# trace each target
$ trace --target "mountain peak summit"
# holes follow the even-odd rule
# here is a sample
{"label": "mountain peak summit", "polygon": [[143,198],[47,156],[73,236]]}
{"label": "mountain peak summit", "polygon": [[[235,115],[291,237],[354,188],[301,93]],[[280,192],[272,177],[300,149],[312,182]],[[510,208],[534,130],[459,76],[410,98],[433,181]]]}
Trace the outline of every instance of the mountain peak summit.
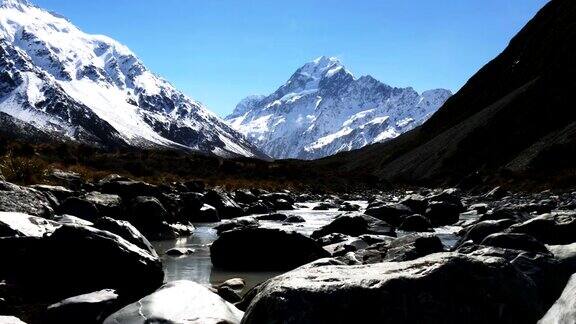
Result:
{"label": "mountain peak summit", "polygon": [[34,6],[29,1],[25,0],[0,0],[0,6],[10,8],[18,8]]}

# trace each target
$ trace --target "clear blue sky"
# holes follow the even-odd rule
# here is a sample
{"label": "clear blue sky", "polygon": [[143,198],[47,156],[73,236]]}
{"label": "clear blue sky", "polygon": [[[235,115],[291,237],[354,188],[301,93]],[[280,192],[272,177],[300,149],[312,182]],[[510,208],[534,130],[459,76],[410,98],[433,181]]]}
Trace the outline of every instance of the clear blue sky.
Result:
{"label": "clear blue sky", "polygon": [[268,94],[284,83],[299,66],[321,55],[338,56],[356,76],[367,74],[393,86],[412,86],[418,91],[441,87],[457,91],[472,74],[504,49],[510,39],[547,1],[541,0],[294,0],[286,1],[258,0],[31,0],[38,5],[64,15],[86,32],[107,35],[120,41],[132,49],[151,70],[165,78],[192,97],[205,103],[210,109],[223,116],[230,112],[239,100],[250,94]]}

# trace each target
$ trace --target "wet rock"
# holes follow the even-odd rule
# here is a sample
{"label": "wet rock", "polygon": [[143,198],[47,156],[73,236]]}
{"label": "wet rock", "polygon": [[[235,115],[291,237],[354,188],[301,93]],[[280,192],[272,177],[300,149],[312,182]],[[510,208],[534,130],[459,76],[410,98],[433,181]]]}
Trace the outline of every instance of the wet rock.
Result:
{"label": "wet rock", "polygon": [[291,215],[285,219],[284,222],[285,223],[303,223],[307,221],[301,216],[297,215],[296,215]]}
{"label": "wet rock", "polygon": [[559,299],[555,303],[538,323],[541,324],[557,324],[562,323],[567,324],[576,322],[576,275],[573,275],[568,283]]}
{"label": "wet rock", "polygon": [[217,294],[221,297],[226,301],[233,304],[241,301],[242,297],[235,291],[228,287],[218,287],[217,290]]}
{"label": "wet rock", "polygon": [[231,324],[239,324],[243,316],[243,312],[239,310],[234,306],[212,292],[206,287],[190,281],[175,281],[165,285],[157,291],[150,295],[141,299],[137,302],[127,306],[115,313],[109,316],[103,324],[131,323],[183,323],[208,324],[212,323]]}
{"label": "wet rock", "polygon": [[156,257],[158,256],[154,248],[148,240],[132,225],[126,221],[116,220],[109,217],[102,217],[97,220],[94,224],[95,228],[115,234],[121,237],[131,243],[146,251],[152,255]]}
{"label": "wet rock", "polygon": [[221,288],[226,287],[231,289],[235,291],[241,291],[245,288],[246,284],[245,285],[245,280],[241,278],[231,278],[233,279],[229,279],[217,286],[217,288]]}
{"label": "wet rock", "polygon": [[453,225],[459,221],[460,212],[463,208],[461,206],[449,202],[437,201],[431,201],[428,205],[425,216],[430,220],[433,226],[438,226]]}
{"label": "wet rock", "polygon": [[53,206],[52,202],[56,200],[54,196],[50,199],[51,194],[44,192],[44,193],[37,190],[16,185],[6,182],[0,182],[0,212],[18,212],[50,219],[54,214]]}
{"label": "wet rock", "polygon": [[[161,263],[157,257],[114,234],[87,226],[71,225],[62,225],[53,230],[44,231],[36,229],[26,236],[0,239],[0,250],[4,251],[2,256],[12,261],[0,267],[0,276],[15,284],[24,295],[40,299],[52,300],[56,298],[63,298],[101,289],[116,289],[123,296],[135,296],[152,291],[161,285],[164,275]],[[9,216],[16,222],[40,223],[46,220],[32,216],[26,219],[17,214]],[[37,275],[40,268],[42,276]]]}
{"label": "wet rock", "polygon": [[513,233],[522,233],[530,235],[547,244],[557,245],[568,244],[576,242],[576,212],[558,212],[551,214],[545,214],[531,219],[523,223],[511,226],[509,230]]}
{"label": "wet rock", "polygon": [[218,210],[219,215],[221,219],[230,219],[239,217],[243,215],[244,211],[240,206],[224,193],[219,192],[214,190],[208,190],[204,196],[204,203],[212,206]]}
{"label": "wet rock", "polygon": [[47,312],[47,323],[52,323],[56,324],[67,323],[98,324],[103,322],[102,321],[116,309],[119,295],[113,289],[106,289],[99,291],[69,298],[49,306]]}
{"label": "wet rock", "polygon": [[222,232],[217,240],[212,245],[210,249],[212,262],[215,267],[230,270],[289,270],[318,259],[329,255],[320,245],[313,240],[300,234],[276,229],[256,228],[241,228],[231,231]]}
{"label": "wet rock", "polygon": [[165,254],[171,256],[182,256],[189,255],[195,253],[195,251],[194,249],[186,248],[173,248],[166,251]]}
{"label": "wet rock", "polygon": [[66,214],[74,216],[93,222],[100,217],[99,211],[93,203],[87,200],[76,197],[70,197],[63,201],[59,208],[58,207],[58,212],[62,214]]}
{"label": "wet rock", "polygon": [[447,323],[533,323],[541,317],[542,309],[535,287],[531,281],[503,259],[474,257],[453,253],[439,253],[409,262],[389,263],[355,266],[312,264],[269,280],[247,295],[251,301],[242,323]]}
{"label": "wet rock", "polygon": [[364,213],[386,222],[393,226],[399,226],[402,222],[405,217],[415,214],[412,210],[406,206],[401,204],[371,204]]}
{"label": "wet rock", "polygon": [[233,219],[235,220],[230,220],[223,222],[214,228],[217,232],[219,234],[220,234],[226,231],[229,231],[237,229],[258,228],[260,225],[259,221],[255,219]]}
{"label": "wet rock", "polygon": [[96,208],[101,216],[119,217],[124,213],[124,209],[123,202],[120,196],[117,195],[105,194],[98,192],[90,192],[85,195],[84,198],[87,201],[93,204]]}
{"label": "wet rock", "polygon": [[351,237],[345,241],[325,246],[324,245],[324,249],[329,252],[333,256],[342,256],[350,252],[354,252],[368,247],[369,245],[367,242],[359,238],[355,238]]}
{"label": "wet rock", "polygon": [[274,214],[270,214],[259,216],[257,218],[258,220],[267,221],[277,221],[281,222],[285,221],[288,217],[287,215],[278,213],[272,213]]}
{"label": "wet rock", "polygon": [[281,199],[277,199],[272,203],[274,207],[274,209],[280,211],[293,210],[294,208],[293,204],[288,201],[289,200]]}
{"label": "wet rock", "polygon": [[128,220],[134,226],[147,237],[156,236],[166,227],[167,211],[158,199],[153,197],[138,196],[132,200]]}
{"label": "wet rock", "polygon": [[414,232],[428,232],[433,231],[431,222],[424,216],[416,214],[411,216],[406,217],[402,222],[399,227],[400,230]]}
{"label": "wet rock", "polygon": [[548,254],[549,252],[545,245],[540,242],[533,237],[525,234],[511,233],[497,233],[487,236],[481,243],[481,245],[504,248],[509,249],[526,251],[531,252]]}

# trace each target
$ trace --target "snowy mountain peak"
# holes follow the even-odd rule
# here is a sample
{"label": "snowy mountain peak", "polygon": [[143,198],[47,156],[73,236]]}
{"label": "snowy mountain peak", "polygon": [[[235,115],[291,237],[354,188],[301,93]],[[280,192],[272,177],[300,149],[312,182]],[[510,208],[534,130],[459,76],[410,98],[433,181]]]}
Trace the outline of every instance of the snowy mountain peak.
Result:
{"label": "snowy mountain peak", "polygon": [[0,0],[0,6],[2,7],[6,7],[22,9],[25,7],[29,7],[33,6],[29,1],[25,0]]}
{"label": "snowy mountain peak", "polygon": [[322,56],[298,69],[285,84],[272,94],[266,97],[250,97],[239,103],[233,113],[226,118],[230,125],[249,137],[260,148],[272,157],[314,159],[390,139],[421,124],[445,102],[451,95],[450,91],[442,89],[431,90],[420,94],[410,87],[404,88],[395,88],[385,84],[368,75],[356,79],[337,58]]}
{"label": "snowy mountain peak", "polygon": [[210,112],[200,103],[184,95],[165,80],[152,73],[127,47],[108,37],[84,33],[65,18],[32,5],[26,0],[4,0],[0,9],[0,112],[60,138],[95,143],[105,146],[116,145],[170,147],[216,154],[222,156],[264,156],[240,134],[232,129],[223,121]]}

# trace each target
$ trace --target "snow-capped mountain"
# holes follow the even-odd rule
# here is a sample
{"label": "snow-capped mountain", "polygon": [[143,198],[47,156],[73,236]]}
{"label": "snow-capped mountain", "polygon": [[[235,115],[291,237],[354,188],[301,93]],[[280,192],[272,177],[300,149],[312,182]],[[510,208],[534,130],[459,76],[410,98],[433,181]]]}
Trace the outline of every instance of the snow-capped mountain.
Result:
{"label": "snow-capped mountain", "polygon": [[450,90],[438,89],[423,92],[421,95],[412,88],[395,88],[382,83],[370,76],[354,77],[337,58],[320,57],[297,70],[288,81],[270,96],[251,96],[240,102],[232,114],[226,118],[230,125],[247,136],[261,149],[273,158],[288,158],[315,159],[394,138],[422,123],[444,104],[451,95]]}
{"label": "snow-capped mountain", "polygon": [[194,150],[226,157],[233,156],[265,157],[261,152],[244,137],[206,109],[202,104],[187,97],[163,79],[155,75],[125,46],[105,36],[85,34],[65,18],[37,7],[25,0],[0,0],[0,112],[14,120],[54,136],[106,146],[126,145],[144,147],[171,147]]}

